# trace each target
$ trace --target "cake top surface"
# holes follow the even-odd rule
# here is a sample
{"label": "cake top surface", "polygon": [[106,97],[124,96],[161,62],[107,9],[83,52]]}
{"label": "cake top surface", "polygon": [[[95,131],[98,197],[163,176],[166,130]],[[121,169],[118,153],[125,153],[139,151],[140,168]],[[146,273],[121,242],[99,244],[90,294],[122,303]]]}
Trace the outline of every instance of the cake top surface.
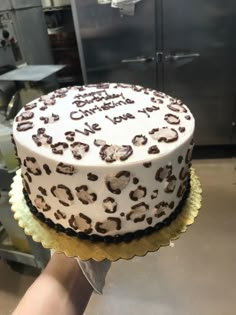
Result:
{"label": "cake top surface", "polygon": [[177,146],[187,141],[194,131],[194,118],[189,109],[179,100],[160,92],[139,86],[117,83],[103,83],[78,86],[59,89],[35,100],[24,106],[15,118],[13,126],[13,133],[15,141],[26,147],[31,148],[32,152],[56,161],[73,165],[88,166],[120,165],[125,163],[146,162],[172,152]]}

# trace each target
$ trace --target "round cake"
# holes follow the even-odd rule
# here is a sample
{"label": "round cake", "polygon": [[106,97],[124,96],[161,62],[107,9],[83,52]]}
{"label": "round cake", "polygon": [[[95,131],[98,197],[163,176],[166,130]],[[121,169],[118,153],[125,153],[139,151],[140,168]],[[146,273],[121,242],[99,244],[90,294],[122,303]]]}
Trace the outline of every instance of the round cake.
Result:
{"label": "round cake", "polygon": [[180,100],[154,90],[135,85],[116,83],[101,83],[59,89],[35,100],[24,106],[15,118],[13,126],[13,139],[20,164],[25,196],[30,210],[41,220],[53,228],[69,235],[96,240],[121,240],[153,231],[169,223],[181,209],[181,202],[186,196],[188,189],[195,122],[190,110]]}

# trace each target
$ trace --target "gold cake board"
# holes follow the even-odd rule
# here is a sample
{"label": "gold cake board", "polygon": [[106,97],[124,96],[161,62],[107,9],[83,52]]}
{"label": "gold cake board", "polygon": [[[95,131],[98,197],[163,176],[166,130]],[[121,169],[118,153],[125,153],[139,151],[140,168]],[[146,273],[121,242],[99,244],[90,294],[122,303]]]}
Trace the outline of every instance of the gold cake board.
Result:
{"label": "gold cake board", "polygon": [[178,239],[182,233],[186,231],[189,225],[193,224],[194,220],[198,214],[201,206],[202,192],[200,181],[193,167],[191,170],[191,181],[190,179],[191,189],[189,195],[181,212],[176,219],[172,221],[170,225],[161,229],[161,230],[134,240],[128,243],[109,244],[100,242],[93,242],[86,240],[81,240],[75,237],[70,237],[63,233],[59,233],[37,219],[36,219],[27,206],[23,195],[22,188],[21,171],[18,170],[13,180],[10,193],[10,201],[15,218],[18,222],[19,226],[23,228],[26,235],[32,236],[33,240],[41,243],[44,248],[53,249],[57,252],[62,252],[69,257],[78,257],[83,260],[93,259],[97,261],[101,261],[107,259],[111,261],[115,261],[119,259],[130,259],[136,256],[144,256],[149,252],[157,251],[162,246],[168,246],[172,240]]}

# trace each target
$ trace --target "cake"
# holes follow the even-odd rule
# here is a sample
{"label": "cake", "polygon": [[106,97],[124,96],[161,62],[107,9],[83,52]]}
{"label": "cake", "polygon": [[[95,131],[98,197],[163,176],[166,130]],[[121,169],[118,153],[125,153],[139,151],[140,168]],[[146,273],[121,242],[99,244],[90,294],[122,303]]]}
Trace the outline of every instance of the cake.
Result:
{"label": "cake", "polygon": [[13,125],[13,137],[20,166],[25,198],[32,213],[50,227],[69,235],[91,240],[120,241],[150,233],[171,222],[178,214],[189,189],[189,182],[195,122],[192,114],[185,104],[180,100],[157,91],[139,86],[119,83],[101,83],[59,89],[41,97],[25,105],[16,116]]}

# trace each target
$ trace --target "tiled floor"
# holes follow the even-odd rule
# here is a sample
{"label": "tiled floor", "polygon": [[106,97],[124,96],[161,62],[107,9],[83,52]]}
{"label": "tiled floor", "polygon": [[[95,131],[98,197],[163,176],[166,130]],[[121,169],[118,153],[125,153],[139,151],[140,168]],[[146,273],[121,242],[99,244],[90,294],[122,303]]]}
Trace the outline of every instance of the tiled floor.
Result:
{"label": "tiled floor", "polygon": [[[236,283],[235,279],[236,263],[236,159],[223,159],[221,160],[202,160],[194,161],[194,165],[201,180],[203,191],[203,204],[202,209],[196,221],[180,239],[174,242],[174,247],[165,247],[154,253],[149,254],[143,258],[136,258],[130,261],[119,261],[113,264],[107,278],[107,283],[103,296],[93,295],[87,308],[86,315],[129,314],[190,315],[232,315],[236,313]],[[22,294],[33,281],[33,277],[18,274],[10,270],[4,263],[0,261],[0,315],[10,314]]]}
{"label": "tiled floor", "polygon": [[11,314],[20,299],[24,293],[34,280],[36,277],[24,274],[20,274],[14,271],[4,262],[0,259],[0,315],[7,315]]}

